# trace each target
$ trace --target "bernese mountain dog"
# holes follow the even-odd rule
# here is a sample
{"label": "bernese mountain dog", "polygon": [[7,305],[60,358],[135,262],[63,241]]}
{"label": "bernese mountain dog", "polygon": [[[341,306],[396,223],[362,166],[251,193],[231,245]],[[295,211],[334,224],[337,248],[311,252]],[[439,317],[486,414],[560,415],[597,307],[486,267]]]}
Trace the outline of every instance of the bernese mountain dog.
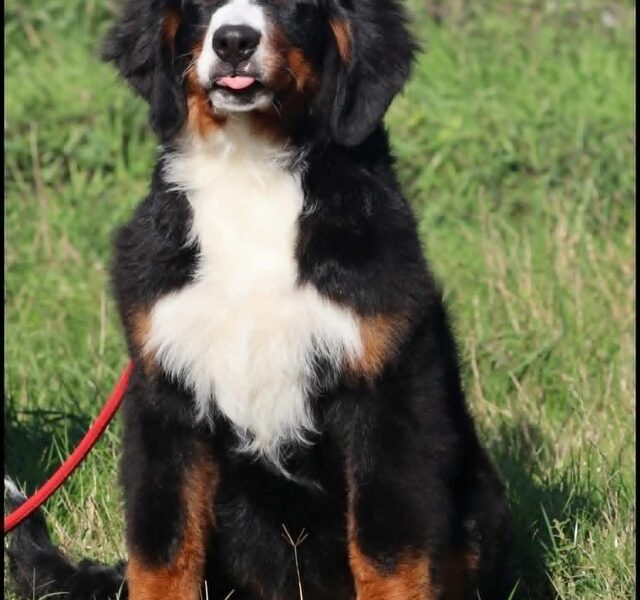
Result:
{"label": "bernese mountain dog", "polygon": [[424,258],[415,218],[399,187],[382,117],[407,79],[416,48],[399,0],[127,0],[104,45],[104,56],[150,107],[150,124],[161,143],[148,194],[116,236],[112,283],[135,369],[125,401],[121,479],[124,492],[128,561],[112,567],[88,560],[75,563],[51,543],[40,512],[15,532],[8,550],[14,581],[27,598],[64,592],[69,600],[107,599],[370,600],[503,599],[515,586],[509,511],[504,487],[479,441],[463,395],[456,347],[439,288]]}

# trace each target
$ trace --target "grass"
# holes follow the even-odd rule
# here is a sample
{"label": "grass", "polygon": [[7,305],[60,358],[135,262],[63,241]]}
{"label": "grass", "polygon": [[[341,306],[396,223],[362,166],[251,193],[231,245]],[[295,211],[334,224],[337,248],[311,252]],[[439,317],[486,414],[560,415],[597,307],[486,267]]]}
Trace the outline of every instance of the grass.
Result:
{"label": "grass", "polygon": [[[518,1],[412,0],[413,27],[424,48],[405,94],[396,100],[388,117],[402,183],[416,210],[433,267],[443,281],[464,358],[464,378],[472,412],[507,484],[515,518],[522,576],[517,598],[631,598],[635,596],[635,254],[634,3],[593,0]],[[127,357],[106,281],[112,230],[125,220],[146,189],[155,151],[143,106],[97,58],[99,41],[117,8],[110,0],[9,0],[5,5],[5,469],[32,491],[72,448],[101,406]],[[46,507],[55,538],[76,555],[90,555],[107,561],[123,556],[121,500],[117,485],[120,423],[115,423],[79,471]]]}

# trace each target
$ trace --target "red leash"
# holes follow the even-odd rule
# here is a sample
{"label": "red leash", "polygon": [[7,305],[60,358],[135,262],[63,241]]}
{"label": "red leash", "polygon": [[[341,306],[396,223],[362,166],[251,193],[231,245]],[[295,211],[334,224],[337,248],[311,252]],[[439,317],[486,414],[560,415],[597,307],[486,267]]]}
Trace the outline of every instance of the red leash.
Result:
{"label": "red leash", "polygon": [[11,531],[27,518],[49,498],[66,480],[75,470],[86,457],[96,442],[101,436],[119,407],[129,383],[129,379],[133,369],[133,364],[131,360],[123,371],[116,385],[102,410],[83,438],[70,456],[58,469],[46,483],[13,512],[4,518],[4,535]]}

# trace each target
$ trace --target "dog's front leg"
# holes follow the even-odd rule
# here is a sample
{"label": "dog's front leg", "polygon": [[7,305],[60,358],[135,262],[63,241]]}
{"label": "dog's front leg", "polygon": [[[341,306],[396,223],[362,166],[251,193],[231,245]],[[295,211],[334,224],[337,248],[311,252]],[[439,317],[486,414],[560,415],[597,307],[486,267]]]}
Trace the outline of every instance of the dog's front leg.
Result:
{"label": "dog's front leg", "polygon": [[[432,575],[438,571],[431,541],[437,542],[438,532],[442,526],[442,515],[434,514],[426,516],[421,495],[423,485],[415,480],[419,475],[416,471],[411,449],[402,437],[395,437],[392,424],[388,424],[379,431],[364,424],[353,428],[353,436],[347,458],[347,486],[348,490],[347,525],[348,556],[358,600],[436,600],[439,596],[439,584]],[[385,439],[378,435],[386,430]]]}
{"label": "dog's front leg", "polygon": [[203,580],[207,545],[214,523],[213,505],[218,476],[217,468],[207,445],[193,439],[193,434],[177,425],[164,427],[148,419],[139,418],[128,429],[123,460],[123,474],[125,489],[128,553],[127,582],[130,600],[157,600],[164,599],[199,600]]}
{"label": "dog's front leg", "polygon": [[[393,522],[363,524],[366,519],[359,515],[358,505],[359,501],[355,499],[363,495],[353,491],[354,499],[348,511],[348,555],[357,595],[357,600],[434,600],[438,597],[435,592],[431,575],[431,562],[429,556],[421,549],[403,543],[392,549],[375,548],[367,539],[379,534],[383,537],[389,537],[383,531],[386,527],[393,528]],[[363,502],[375,501],[366,499],[365,494]],[[370,512],[376,512],[374,508]],[[375,519],[373,515],[368,516]]]}

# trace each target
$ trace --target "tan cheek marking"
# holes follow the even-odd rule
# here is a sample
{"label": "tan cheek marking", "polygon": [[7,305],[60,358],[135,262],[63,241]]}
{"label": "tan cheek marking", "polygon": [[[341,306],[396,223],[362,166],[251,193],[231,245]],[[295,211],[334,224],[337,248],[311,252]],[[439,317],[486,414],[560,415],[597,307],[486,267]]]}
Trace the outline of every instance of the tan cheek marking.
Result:
{"label": "tan cheek marking", "polygon": [[352,41],[351,28],[349,23],[342,20],[334,19],[329,22],[334,35],[338,49],[338,52],[343,62],[347,63],[351,60],[352,54]]}
{"label": "tan cheek marking", "polygon": [[370,379],[373,379],[380,374],[388,362],[395,354],[408,328],[408,321],[406,317],[395,315],[375,315],[368,317],[360,317],[359,322],[362,345],[362,353],[350,362],[349,369],[353,374]]}
{"label": "tan cheek marking", "polygon": [[218,468],[205,451],[201,451],[194,465],[186,478],[183,495],[185,522],[180,546],[172,563],[161,567],[149,567],[134,552],[130,555],[127,568],[127,577],[130,600],[157,600],[161,598],[179,598],[183,600],[200,600],[200,588],[202,584],[206,557],[207,538],[215,522],[213,506],[215,492],[219,479]]}
{"label": "tan cheek marking", "polygon": [[273,27],[270,36],[270,42],[266,50],[264,62],[267,68],[267,82],[271,88],[284,92],[284,99],[283,104],[296,104],[292,97],[304,97],[306,93],[312,92],[318,83],[318,76],[313,67],[299,48],[293,47],[281,28]]}
{"label": "tan cheek marking", "polygon": [[395,569],[391,572],[385,572],[361,551],[357,539],[355,517],[353,513],[353,490],[352,485],[349,494],[349,507],[347,521],[348,556],[351,570],[354,579],[357,600],[435,600],[436,596],[431,580],[428,560],[426,556],[408,554],[399,558]]}
{"label": "tan cheek marking", "polygon": [[268,84],[271,89],[280,90],[279,106],[251,114],[252,135],[261,137],[274,144],[285,143],[290,133],[290,125],[295,122],[295,118],[306,110],[312,94],[318,83],[318,76],[312,66],[307,60],[301,50],[292,47],[280,29],[274,28],[271,37],[271,43],[266,53],[265,63],[268,67],[269,73],[267,77]]}
{"label": "tan cheek marking", "polygon": [[288,65],[294,76],[294,84],[298,92],[302,92],[315,84],[317,78],[311,66],[305,58],[302,52],[298,48],[293,48],[289,50],[287,58]]}
{"label": "tan cheek marking", "polygon": [[187,73],[187,103],[188,111],[187,128],[194,134],[205,137],[224,126],[226,120],[225,116],[215,115],[210,104],[207,94],[200,84],[196,72],[196,63],[202,50],[201,43],[193,49],[191,64]]}
{"label": "tan cheek marking", "polygon": [[211,109],[207,98],[197,94],[189,95],[187,102],[188,110],[188,127],[192,132],[197,134],[201,137],[205,137],[218,130],[225,124],[226,120],[223,116],[214,115]]}

